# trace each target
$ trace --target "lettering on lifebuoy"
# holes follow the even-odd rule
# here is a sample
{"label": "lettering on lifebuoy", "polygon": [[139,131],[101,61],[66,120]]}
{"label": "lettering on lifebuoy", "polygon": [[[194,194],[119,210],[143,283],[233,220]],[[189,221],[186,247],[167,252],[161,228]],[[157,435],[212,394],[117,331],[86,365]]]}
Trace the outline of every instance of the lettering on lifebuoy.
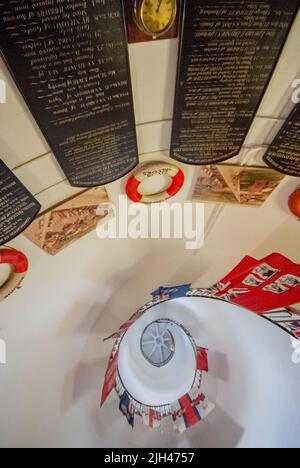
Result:
{"label": "lettering on lifebuoy", "polygon": [[[155,203],[162,202],[176,195],[181,189],[184,184],[185,178],[183,171],[175,165],[163,162],[159,162],[157,163],[150,163],[141,167],[129,179],[126,186],[126,193],[130,200],[137,203],[139,202],[144,203]],[[170,187],[164,191],[150,195],[142,195],[138,190],[141,183],[145,180],[155,176],[169,176],[172,180]]]}

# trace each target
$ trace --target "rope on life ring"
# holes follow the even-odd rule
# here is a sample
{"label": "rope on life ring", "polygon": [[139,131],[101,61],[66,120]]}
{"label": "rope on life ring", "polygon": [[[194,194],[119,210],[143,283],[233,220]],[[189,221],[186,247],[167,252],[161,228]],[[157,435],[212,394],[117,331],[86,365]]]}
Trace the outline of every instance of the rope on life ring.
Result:
{"label": "rope on life ring", "polygon": [[[126,186],[126,193],[130,200],[137,203],[139,202],[144,203],[156,203],[165,201],[174,196],[178,193],[184,184],[185,178],[183,171],[178,167],[172,164],[164,162],[158,162],[156,163],[151,163],[144,165],[133,174],[129,179]],[[169,176],[172,180],[170,187],[164,191],[150,195],[142,195],[138,190],[141,183],[145,180],[155,176]]]}
{"label": "rope on life ring", "polygon": [[10,265],[11,269],[11,273],[9,277],[5,283],[0,287],[0,301],[4,300],[12,294],[15,290],[19,288],[26,275],[29,265],[27,257],[23,253],[13,249],[0,249],[0,264],[6,264]]}

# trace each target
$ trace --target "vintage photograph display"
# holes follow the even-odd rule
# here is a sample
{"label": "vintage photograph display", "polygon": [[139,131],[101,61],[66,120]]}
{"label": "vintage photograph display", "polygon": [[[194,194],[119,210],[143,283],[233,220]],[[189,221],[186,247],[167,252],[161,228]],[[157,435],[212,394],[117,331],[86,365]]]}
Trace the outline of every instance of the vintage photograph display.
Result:
{"label": "vintage photograph display", "polygon": [[100,205],[108,206],[109,202],[109,198],[105,186],[88,190],[44,213],[34,221],[30,227],[25,232],[26,237],[47,253],[51,255],[55,255],[83,236],[96,229],[98,223],[108,221],[111,215],[109,211],[99,209]]}
{"label": "vintage photograph display", "polygon": [[207,165],[201,166],[198,170],[198,176],[192,199],[195,201],[200,201],[210,203],[217,203],[243,205],[258,207],[262,205],[284,179],[284,175],[268,168],[260,167],[237,166],[231,165]]}

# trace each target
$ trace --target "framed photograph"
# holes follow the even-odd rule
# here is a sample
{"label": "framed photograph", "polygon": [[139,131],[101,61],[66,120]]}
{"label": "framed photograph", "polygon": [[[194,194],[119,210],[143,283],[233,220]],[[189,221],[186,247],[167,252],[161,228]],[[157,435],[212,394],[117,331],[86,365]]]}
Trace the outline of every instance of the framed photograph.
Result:
{"label": "framed photograph", "polygon": [[290,275],[286,274],[288,275],[283,276],[276,281],[278,284],[282,285],[286,285],[292,288],[300,286],[300,277],[292,276],[294,275]]}
{"label": "framed photograph", "polygon": [[273,276],[279,272],[279,270],[271,267],[271,266],[266,263],[263,263],[255,268],[253,271],[253,273],[254,273],[264,280],[270,280]]}
{"label": "framed photograph", "polygon": [[88,190],[39,216],[25,232],[25,236],[50,255],[56,255],[71,244],[96,228],[99,222],[104,222],[110,218],[109,210],[98,210],[100,205],[108,206],[109,202],[109,198],[105,186]]}
{"label": "framed photograph", "polygon": [[206,165],[199,168],[198,176],[192,199],[195,201],[199,201],[211,203],[217,203],[243,205],[258,207],[263,204],[283,180],[284,176],[275,171],[268,168],[260,167],[237,166],[231,165]]}
{"label": "framed photograph", "polygon": [[247,276],[243,282],[244,285],[248,286],[257,287],[264,283],[264,280],[259,279],[255,276],[251,274]]}
{"label": "framed photograph", "polygon": [[266,291],[271,292],[277,294],[281,294],[287,292],[289,289],[286,287],[277,283],[273,283],[268,285],[263,288]]}

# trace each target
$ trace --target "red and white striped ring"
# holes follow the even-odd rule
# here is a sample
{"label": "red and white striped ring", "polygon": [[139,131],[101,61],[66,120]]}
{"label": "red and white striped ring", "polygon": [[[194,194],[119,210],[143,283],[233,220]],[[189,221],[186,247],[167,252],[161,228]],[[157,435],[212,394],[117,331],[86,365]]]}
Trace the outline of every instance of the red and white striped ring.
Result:
{"label": "red and white striped ring", "polygon": [[0,264],[9,264],[12,270],[10,275],[6,282],[0,287],[0,301],[2,301],[12,294],[15,290],[19,288],[25,276],[29,266],[27,257],[23,253],[13,249],[0,249]]}
{"label": "red and white striped ring", "polygon": [[[163,162],[159,162],[157,163],[151,163],[144,165],[133,174],[129,179],[126,186],[126,193],[130,200],[137,203],[139,202],[144,203],[153,203],[162,202],[176,195],[181,189],[184,184],[185,178],[183,171],[178,167],[172,164]],[[171,177],[172,182],[169,188],[164,191],[150,195],[143,195],[138,190],[141,183],[145,180],[158,175]]]}

